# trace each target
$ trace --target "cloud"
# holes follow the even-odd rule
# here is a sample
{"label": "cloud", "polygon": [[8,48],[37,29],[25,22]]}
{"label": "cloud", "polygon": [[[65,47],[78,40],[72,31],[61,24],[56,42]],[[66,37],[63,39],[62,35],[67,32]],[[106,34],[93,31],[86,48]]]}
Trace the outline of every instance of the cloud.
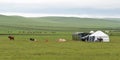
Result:
{"label": "cloud", "polygon": [[116,17],[120,16],[120,0],[0,0],[0,13],[8,14],[9,15],[11,14],[16,15],[20,15],[28,17],[31,16],[55,16],[53,15],[60,16],[73,16],[80,17],[78,16],[85,17]]}
{"label": "cloud", "polygon": [[63,7],[70,8],[90,8],[105,9],[109,9],[120,8],[119,5],[120,7],[120,0],[0,0],[0,4],[1,3],[13,4],[17,6],[17,5],[32,6],[39,6],[43,8],[43,7],[48,8],[50,7],[55,8],[53,7],[57,8],[61,8]]}

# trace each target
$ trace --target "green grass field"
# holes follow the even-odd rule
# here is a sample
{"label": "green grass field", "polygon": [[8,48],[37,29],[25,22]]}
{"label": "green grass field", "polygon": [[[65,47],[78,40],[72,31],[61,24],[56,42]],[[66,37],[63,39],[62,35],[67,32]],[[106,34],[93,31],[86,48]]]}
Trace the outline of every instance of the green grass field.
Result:
{"label": "green grass field", "polygon": [[[119,35],[114,35],[110,36],[110,42],[108,43],[98,42],[94,43],[96,42],[88,42],[76,41],[72,40],[71,34],[69,33],[63,33],[65,34],[53,35],[52,34],[50,35],[45,34],[47,35],[13,35],[15,36],[15,40],[14,41],[10,41],[7,37],[9,36],[7,35],[0,35],[0,59],[3,60],[39,60],[37,59],[42,60],[62,60],[60,59],[65,60],[102,60],[100,59],[105,60],[119,60],[120,54],[120,45],[119,47],[120,40]],[[55,41],[59,39],[59,38],[63,38],[67,40],[67,42],[61,42],[63,43],[57,42]],[[37,40],[37,42],[33,42],[29,41],[30,36],[31,37],[36,38]],[[45,42],[45,40],[48,40],[48,42]]]}
{"label": "green grass field", "polygon": [[36,18],[28,18],[16,16],[6,16],[0,15],[0,33],[3,33],[1,32],[5,33],[9,31],[14,31],[12,32],[17,31],[64,31],[62,32],[67,31],[71,31],[69,32],[74,31],[74,32],[77,31],[83,31],[87,30],[85,31],[96,30],[120,30],[120,21],[118,20],[101,19],[93,18],[83,18],[67,17],[44,17],[38,18],[40,17]]}
{"label": "green grass field", "polygon": [[[16,16],[6,16],[0,15],[0,60],[120,60],[120,20],[109,19],[83,18],[65,17],[51,17],[33,18],[27,18]],[[88,32],[91,30],[95,30],[93,31],[100,30],[104,31],[106,30],[110,31],[109,36],[110,34],[110,42],[106,43],[100,42],[88,42],[76,41],[72,40],[72,33],[80,31],[83,32]],[[10,34],[16,37],[14,41],[10,41],[8,38],[9,33]],[[56,42],[59,38],[63,38],[67,40],[67,42],[61,42],[63,43],[57,42]],[[30,39],[31,37],[37,39],[37,42],[35,42],[29,41],[29,37]],[[48,40],[48,42],[44,42],[47,40]]]}

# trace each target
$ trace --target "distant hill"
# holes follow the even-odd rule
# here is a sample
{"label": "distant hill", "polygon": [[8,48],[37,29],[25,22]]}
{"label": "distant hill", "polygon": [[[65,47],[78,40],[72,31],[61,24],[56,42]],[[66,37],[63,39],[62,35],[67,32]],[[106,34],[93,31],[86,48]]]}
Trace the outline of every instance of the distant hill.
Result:
{"label": "distant hill", "polygon": [[109,19],[105,19],[89,18],[84,18],[68,17],[34,17],[28,18],[17,16],[8,16],[0,15],[0,30],[7,30],[5,31],[10,30],[35,30],[46,31],[44,30],[48,31],[46,30],[52,31],[56,31],[67,30],[65,31],[69,30],[73,30],[88,29],[120,29],[120,20],[116,20],[112,19],[111,20]]}
{"label": "distant hill", "polygon": [[120,18],[106,18],[104,19],[109,20],[120,21]]}

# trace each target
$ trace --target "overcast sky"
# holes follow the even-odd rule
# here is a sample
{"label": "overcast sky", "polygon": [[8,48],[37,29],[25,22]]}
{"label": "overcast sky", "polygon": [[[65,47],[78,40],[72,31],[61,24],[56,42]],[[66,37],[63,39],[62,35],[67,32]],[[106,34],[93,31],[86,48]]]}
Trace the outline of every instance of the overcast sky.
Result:
{"label": "overcast sky", "polygon": [[120,0],[0,0],[0,14],[13,15],[20,15],[29,17],[30,16],[34,16],[32,17],[39,16],[69,16],[84,17],[120,17]]}

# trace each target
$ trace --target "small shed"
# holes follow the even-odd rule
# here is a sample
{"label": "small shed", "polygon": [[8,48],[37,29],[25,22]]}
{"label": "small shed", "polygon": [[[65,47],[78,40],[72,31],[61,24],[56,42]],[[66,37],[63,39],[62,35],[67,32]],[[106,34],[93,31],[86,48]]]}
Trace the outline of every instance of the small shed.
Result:
{"label": "small shed", "polygon": [[72,34],[72,39],[75,40],[85,40],[81,37],[84,37],[90,34],[90,33],[78,32],[76,32]]}
{"label": "small shed", "polygon": [[95,32],[93,31],[88,32],[92,34]]}

